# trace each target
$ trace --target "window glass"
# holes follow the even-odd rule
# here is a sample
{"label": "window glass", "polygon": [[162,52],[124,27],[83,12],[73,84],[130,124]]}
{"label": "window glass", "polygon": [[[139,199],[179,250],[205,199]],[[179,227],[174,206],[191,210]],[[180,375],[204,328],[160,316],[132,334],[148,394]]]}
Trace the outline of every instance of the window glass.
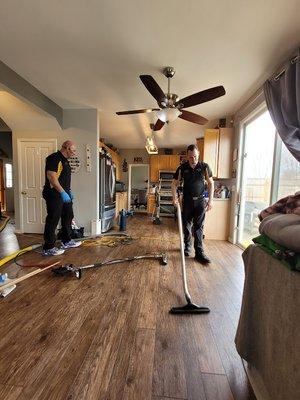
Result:
{"label": "window glass", "polygon": [[13,184],[12,173],[12,164],[5,163],[5,184],[6,188],[12,188]]}
{"label": "window glass", "polygon": [[289,195],[291,195],[300,190],[300,163],[296,160],[283,143],[282,144],[280,158],[279,176],[278,189],[278,194],[277,199],[280,199]]}

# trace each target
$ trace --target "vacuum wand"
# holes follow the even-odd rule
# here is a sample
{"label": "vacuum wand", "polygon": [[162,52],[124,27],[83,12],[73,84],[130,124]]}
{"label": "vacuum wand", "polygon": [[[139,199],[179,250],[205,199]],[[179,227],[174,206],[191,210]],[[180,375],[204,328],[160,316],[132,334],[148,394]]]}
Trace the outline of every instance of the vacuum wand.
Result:
{"label": "vacuum wand", "polygon": [[188,290],[187,284],[186,271],[185,259],[184,250],[184,244],[183,233],[182,224],[181,211],[179,203],[178,202],[177,210],[177,214],[178,224],[180,239],[180,250],[182,271],[183,285],[184,292],[186,300],[190,305],[191,301],[192,303],[190,294]]}
{"label": "vacuum wand", "polygon": [[171,308],[170,313],[175,314],[192,314],[209,313],[210,309],[207,307],[197,305],[193,303],[190,294],[188,290],[186,274],[185,258],[184,251],[184,245],[182,225],[181,210],[179,203],[177,205],[177,214],[178,224],[180,239],[180,244],[181,260],[182,272],[183,286],[185,297],[187,304],[181,307],[175,307]]}
{"label": "vacuum wand", "polygon": [[109,265],[114,264],[141,259],[159,259],[162,265],[167,265],[168,261],[167,253],[160,253],[158,254],[149,254],[118,259],[109,260],[102,262],[84,266],[78,267],[72,264],[63,265],[59,267],[52,270],[55,275],[62,276],[70,276],[70,275],[74,276],[78,279],[81,279],[83,270],[94,268],[99,268],[105,265]]}

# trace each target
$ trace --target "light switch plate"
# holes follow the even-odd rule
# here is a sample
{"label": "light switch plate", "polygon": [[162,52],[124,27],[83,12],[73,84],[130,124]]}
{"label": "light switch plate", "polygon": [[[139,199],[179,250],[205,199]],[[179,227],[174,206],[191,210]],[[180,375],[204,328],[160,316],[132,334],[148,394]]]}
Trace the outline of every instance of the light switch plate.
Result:
{"label": "light switch plate", "polygon": [[86,168],[87,172],[91,172],[91,147],[90,145],[86,145]]}

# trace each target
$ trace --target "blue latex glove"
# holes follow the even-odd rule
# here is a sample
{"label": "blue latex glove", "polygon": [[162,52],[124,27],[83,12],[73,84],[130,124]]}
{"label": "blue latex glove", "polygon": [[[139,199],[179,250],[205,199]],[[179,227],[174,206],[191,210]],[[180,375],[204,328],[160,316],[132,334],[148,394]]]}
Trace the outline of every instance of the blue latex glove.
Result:
{"label": "blue latex glove", "polygon": [[69,194],[71,201],[73,201],[74,197],[74,196],[71,190],[70,189]]}
{"label": "blue latex glove", "polygon": [[71,201],[71,199],[69,195],[64,191],[60,193],[60,195],[62,199],[63,203],[70,203]]}

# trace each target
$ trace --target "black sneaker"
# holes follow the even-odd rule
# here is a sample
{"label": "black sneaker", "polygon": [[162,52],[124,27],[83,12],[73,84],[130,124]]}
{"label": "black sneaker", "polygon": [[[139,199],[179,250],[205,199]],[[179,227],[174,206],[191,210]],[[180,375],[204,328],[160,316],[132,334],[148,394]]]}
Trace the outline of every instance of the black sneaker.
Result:
{"label": "black sneaker", "polygon": [[211,263],[210,259],[203,253],[201,254],[196,254],[195,256],[195,260],[200,263],[203,264],[207,264]]}

